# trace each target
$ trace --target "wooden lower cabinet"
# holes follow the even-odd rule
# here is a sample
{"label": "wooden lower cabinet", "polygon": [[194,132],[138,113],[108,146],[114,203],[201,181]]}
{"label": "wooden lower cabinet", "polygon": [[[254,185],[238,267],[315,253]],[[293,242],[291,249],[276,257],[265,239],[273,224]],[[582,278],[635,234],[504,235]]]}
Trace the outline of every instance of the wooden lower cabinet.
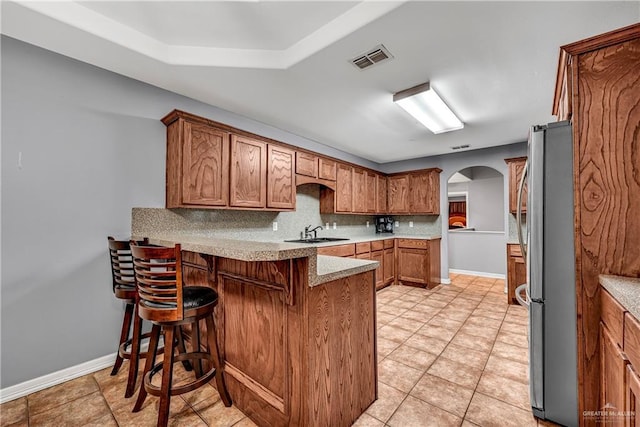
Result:
{"label": "wooden lower cabinet", "polygon": [[384,253],[383,258],[384,260],[383,267],[384,285],[389,284],[395,281],[395,251],[393,247],[384,249]]}
{"label": "wooden lower cabinet", "polygon": [[385,286],[384,273],[383,274],[384,268],[384,250],[378,250],[370,253],[370,260],[379,262],[379,266],[375,269],[375,278],[376,290],[380,289]]}
{"label": "wooden lower cabinet", "polygon": [[266,262],[247,262],[220,258],[216,260],[217,279],[220,301],[217,311],[219,339],[225,365],[225,378],[234,405],[260,426],[350,426],[377,397],[377,357],[375,347],[375,314],[376,310],[374,272],[369,271],[312,287],[308,285],[308,258]]}
{"label": "wooden lower cabinet", "polygon": [[617,426],[633,426],[640,427],[640,420],[637,415],[640,401],[640,379],[637,374],[640,366],[640,322],[612,297],[604,288],[600,288],[601,293],[600,348],[600,369],[599,386],[600,390],[598,410],[606,413],[597,421],[602,424]]}
{"label": "wooden lower cabinet", "polygon": [[640,427],[640,415],[638,412],[640,409],[640,377],[632,365],[627,365],[626,370],[626,380],[625,407],[628,412],[627,422],[625,424],[626,426],[635,427]]}
{"label": "wooden lower cabinet", "polygon": [[510,304],[518,304],[515,294],[516,287],[522,284],[526,283],[527,277],[526,266],[526,262],[522,254],[520,246],[517,244],[507,244],[507,282],[508,286],[507,301]]}
{"label": "wooden lower cabinet", "polygon": [[397,242],[396,254],[397,258],[397,268],[396,272],[397,282],[401,284],[431,288],[440,283],[440,239],[424,240],[426,239],[405,239],[399,238]]}

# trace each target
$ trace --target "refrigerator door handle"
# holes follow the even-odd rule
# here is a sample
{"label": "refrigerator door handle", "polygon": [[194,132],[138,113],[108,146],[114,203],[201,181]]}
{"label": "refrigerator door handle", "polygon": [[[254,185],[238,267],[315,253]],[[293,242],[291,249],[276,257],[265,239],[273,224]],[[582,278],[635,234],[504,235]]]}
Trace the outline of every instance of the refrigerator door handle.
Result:
{"label": "refrigerator door handle", "polygon": [[528,170],[529,161],[527,160],[524,167],[520,180],[518,188],[517,197],[517,212],[516,217],[517,223],[518,239],[522,254],[523,258],[527,259],[527,249],[524,240],[522,232],[522,196]]}
{"label": "refrigerator door handle", "polygon": [[[515,296],[520,305],[528,308],[530,304],[531,301],[528,294],[528,288],[526,283],[518,286],[515,290]],[[524,299],[522,295],[522,294],[524,290],[524,294],[525,292]]]}

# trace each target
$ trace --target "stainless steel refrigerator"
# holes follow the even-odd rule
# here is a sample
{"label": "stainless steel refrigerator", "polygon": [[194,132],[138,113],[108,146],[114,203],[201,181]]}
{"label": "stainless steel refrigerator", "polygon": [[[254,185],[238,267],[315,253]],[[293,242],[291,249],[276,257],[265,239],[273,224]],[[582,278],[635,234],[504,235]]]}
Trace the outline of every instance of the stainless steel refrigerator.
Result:
{"label": "stainless steel refrigerator", "polygon": [[521,202],[523,184],[527,184],[526,232],[524,237],[520,225],[523,216],[520,208],[517,215],[520,241],[527,266],[527,283],[517,287],[516,294],[519,301],[529,309],[529,359],[530,393],[532,411],[537,417],[568,426],[578,426],[577,381],[577,335],[574,236],[573,148],[571,126],[568,121],[532,127],[529,138],[527,162],[520,185],[519,198]]}

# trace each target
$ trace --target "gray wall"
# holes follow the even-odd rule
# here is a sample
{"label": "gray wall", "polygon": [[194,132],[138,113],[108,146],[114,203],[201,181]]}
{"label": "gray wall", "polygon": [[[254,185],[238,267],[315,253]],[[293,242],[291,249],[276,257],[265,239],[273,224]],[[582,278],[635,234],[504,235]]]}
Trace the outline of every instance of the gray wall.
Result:
{"label": "gray wall", "polygon": [[[522,142],[479,150],[471,150],[459,153],[415,159],[407,161],[389,163],[381,165],[381,172],[391,173],[424,168],[438,167],[442,169],[440,180],[440,199],[441,207],[446,207],[448,198],[447,193],[447,182],[454,173],[463,169],[476,166],[486,166],[494,169],[506,177],[508,176],[508,169],[504,159],[514,157],[524,156],[527,152],[527,142]],[[506,246],[500,252],[484,250],[482,239],[478,239],[468,243],[471,247],[467,248],[479,263],[479,265],[504,265],[501,272],[485,271],[490,273],[506,274],[506,263],[497,259],[506,257]],[[442,276],[446,279],[449,268],[449,244],[448,221],[441,221],[442,228],[441,253],[441,266]],[[508,179],[504,179],[503,186],[503,194],[504,230],[509,230],[502,239],[506,245],[507,235],[512,236],[512,215],[507,215],[508,207]]]}
{"label": "gray wall", "polygon": [[[159,120],[175,107],[289,143],[374,168],[378,165],[234,114],[3,36],[1,53],[2,113],[2,186],[1,367],[3,388],[112,353],[116,350],[122,307],[111,294],[110,273],[106,249],[106,237],[110,235],[127,236],[130,231],[131,208],[135,206],[164,207],[165,127]],[[18,154],[22,152],[22,167],[18,167]]]}

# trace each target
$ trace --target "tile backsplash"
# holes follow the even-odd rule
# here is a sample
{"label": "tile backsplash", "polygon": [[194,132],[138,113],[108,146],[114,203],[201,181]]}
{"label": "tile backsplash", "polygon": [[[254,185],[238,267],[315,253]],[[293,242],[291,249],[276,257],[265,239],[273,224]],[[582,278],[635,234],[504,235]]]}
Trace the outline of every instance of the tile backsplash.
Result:
{"label": "tile backsplash", "polygon": [[[260,241],[279,241],[298,238],[305,227],[321,225],[324,229],[318,231],[318,236],[337,237],[362,237],[375,235],[375,215],[355,215],[319,214],[319,201],[320,187],[316,184],[308,184],[297,187],[296,208],[295,212],[279,212],[232,210],[186,209],[132,208],[132,235],[150,235],[157,230],[189,233],[198,232],[223,237]],[[440,216],[398,216],[394,217],[400,226],[395,230],[395,234],[423,236],[441,235]],[[277,231],[273,230],[273,223],[277,221]],[[409,227],[409,221],[413,221],[413,227]],[[330,229],[325,229],[328,222]],[[335,222],[337,229],[332,229]]]}

